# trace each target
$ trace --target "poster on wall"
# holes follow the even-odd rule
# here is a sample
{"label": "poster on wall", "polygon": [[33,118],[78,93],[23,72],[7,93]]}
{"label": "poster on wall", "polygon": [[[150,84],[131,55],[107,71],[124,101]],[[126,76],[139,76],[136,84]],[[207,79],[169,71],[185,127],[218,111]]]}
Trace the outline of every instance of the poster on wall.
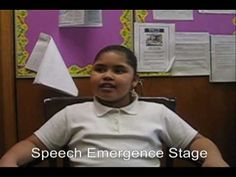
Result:
{"label": "poster on wall", "polygon": [[175,47],[175,55],[176,57],[172,68],[171,69],[171,75],[178,76],[184,75],[188,76],[192,75],[193,76],[209,75],[210,71],[210,44],[209,33],[203,32],[176,32]]}
{"label": "poster on wall", "polygon": [[102,10],[59,10],[59,27],[102,27]]}
{"label": "poster on wall", "polygon": [[214,14],[236,14],[236,10],[199,10],[199,13],[203,13]]}
{"label": "poster on wall", "polygon": [[193,20],[193,10],[153,10],[153,19],[156,20]]}
{"label": "poster on wall", "polygon": [[170,69],[172,65],[174,60],[175,36],[175,28],[174,24],[166,24],[144,23],[135,23],[134,30],[134,47],[135,53],[138,59],[138,71],[141,72],[168,72]]}
{"label": "poster on wall", "polygon": [[212,55],[211,62],[211,70],[210,81],[213,82],[236,82],[236,36],[234,35],[211,35],[211,46],[212,50],[211,51]]}

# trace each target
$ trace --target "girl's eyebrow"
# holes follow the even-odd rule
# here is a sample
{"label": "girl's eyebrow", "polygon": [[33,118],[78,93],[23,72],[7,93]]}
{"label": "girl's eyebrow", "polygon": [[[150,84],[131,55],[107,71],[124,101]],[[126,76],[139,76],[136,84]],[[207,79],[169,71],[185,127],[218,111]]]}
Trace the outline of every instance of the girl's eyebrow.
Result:
{"label": "girl's eyebrow", "polygon": [[104,64],[94,64],[94,66],[99,66],[99,67],[103,66],[107,66]]}
{"label": "girl's eyebrow", "polygon": [[123,65],[116,65],[112,67],[116,68],[127,68],[127,66]]}
{"label": "girl's eyebrow", "polygon": [[[94,64],[94,66],[98,66],[101,67],[108,66],[106,64],[102,64],[98,63],[99,64]],[[113,67],[126,67],[126,65],[118,64],[117,65],[113,65]]]}

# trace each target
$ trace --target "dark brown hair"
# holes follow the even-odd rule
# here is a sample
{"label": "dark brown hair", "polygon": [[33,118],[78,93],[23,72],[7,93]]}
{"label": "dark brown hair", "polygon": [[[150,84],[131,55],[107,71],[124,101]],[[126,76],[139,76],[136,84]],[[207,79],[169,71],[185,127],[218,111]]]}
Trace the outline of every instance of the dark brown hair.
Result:
{"label": "dark brown hair", "polygon": [[114,51],[112,52],[120,52],[124,54],[125,54],[125,55],[127,59],[127,63],[133,68],[135,76],[137,73],[137,59],[133,51],[132,51],[126,47],[125,47],[121,45],[110,45],[108,46],[107,46],[103,48],[99,51],[95,57],[94,62],[94,64],[103,53]]}

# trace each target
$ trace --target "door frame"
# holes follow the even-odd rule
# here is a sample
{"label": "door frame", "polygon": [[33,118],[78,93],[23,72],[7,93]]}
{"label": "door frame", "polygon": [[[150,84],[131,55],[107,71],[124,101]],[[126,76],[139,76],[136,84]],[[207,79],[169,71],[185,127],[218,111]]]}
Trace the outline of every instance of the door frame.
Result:
{"label": "door frame", "polygon": [[17,142],[17,134],[16,103],[16,99],[15,78],[16,80],[15,73],[14,40],[14,10],[0,10],[0,106],[0,143],[0,155],[4,152],[10,147]]}

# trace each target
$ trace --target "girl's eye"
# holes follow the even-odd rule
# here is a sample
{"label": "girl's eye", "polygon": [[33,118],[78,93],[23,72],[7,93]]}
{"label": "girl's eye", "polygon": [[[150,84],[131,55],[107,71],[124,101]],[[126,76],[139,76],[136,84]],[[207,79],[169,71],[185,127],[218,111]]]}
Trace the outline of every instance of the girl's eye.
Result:
{"label": "girl's eye", "polygon": [[118,74],[122,74],[126,72],[126,71],[124,67],[116,67],[118,68],[114,68],[114,73]]}
{"label": "girl's eye", "polygon": [[96,72],[101,73],[106,72],[107,69],[104,67],[96,66],[98,67],[95,66],[93,70]]}

